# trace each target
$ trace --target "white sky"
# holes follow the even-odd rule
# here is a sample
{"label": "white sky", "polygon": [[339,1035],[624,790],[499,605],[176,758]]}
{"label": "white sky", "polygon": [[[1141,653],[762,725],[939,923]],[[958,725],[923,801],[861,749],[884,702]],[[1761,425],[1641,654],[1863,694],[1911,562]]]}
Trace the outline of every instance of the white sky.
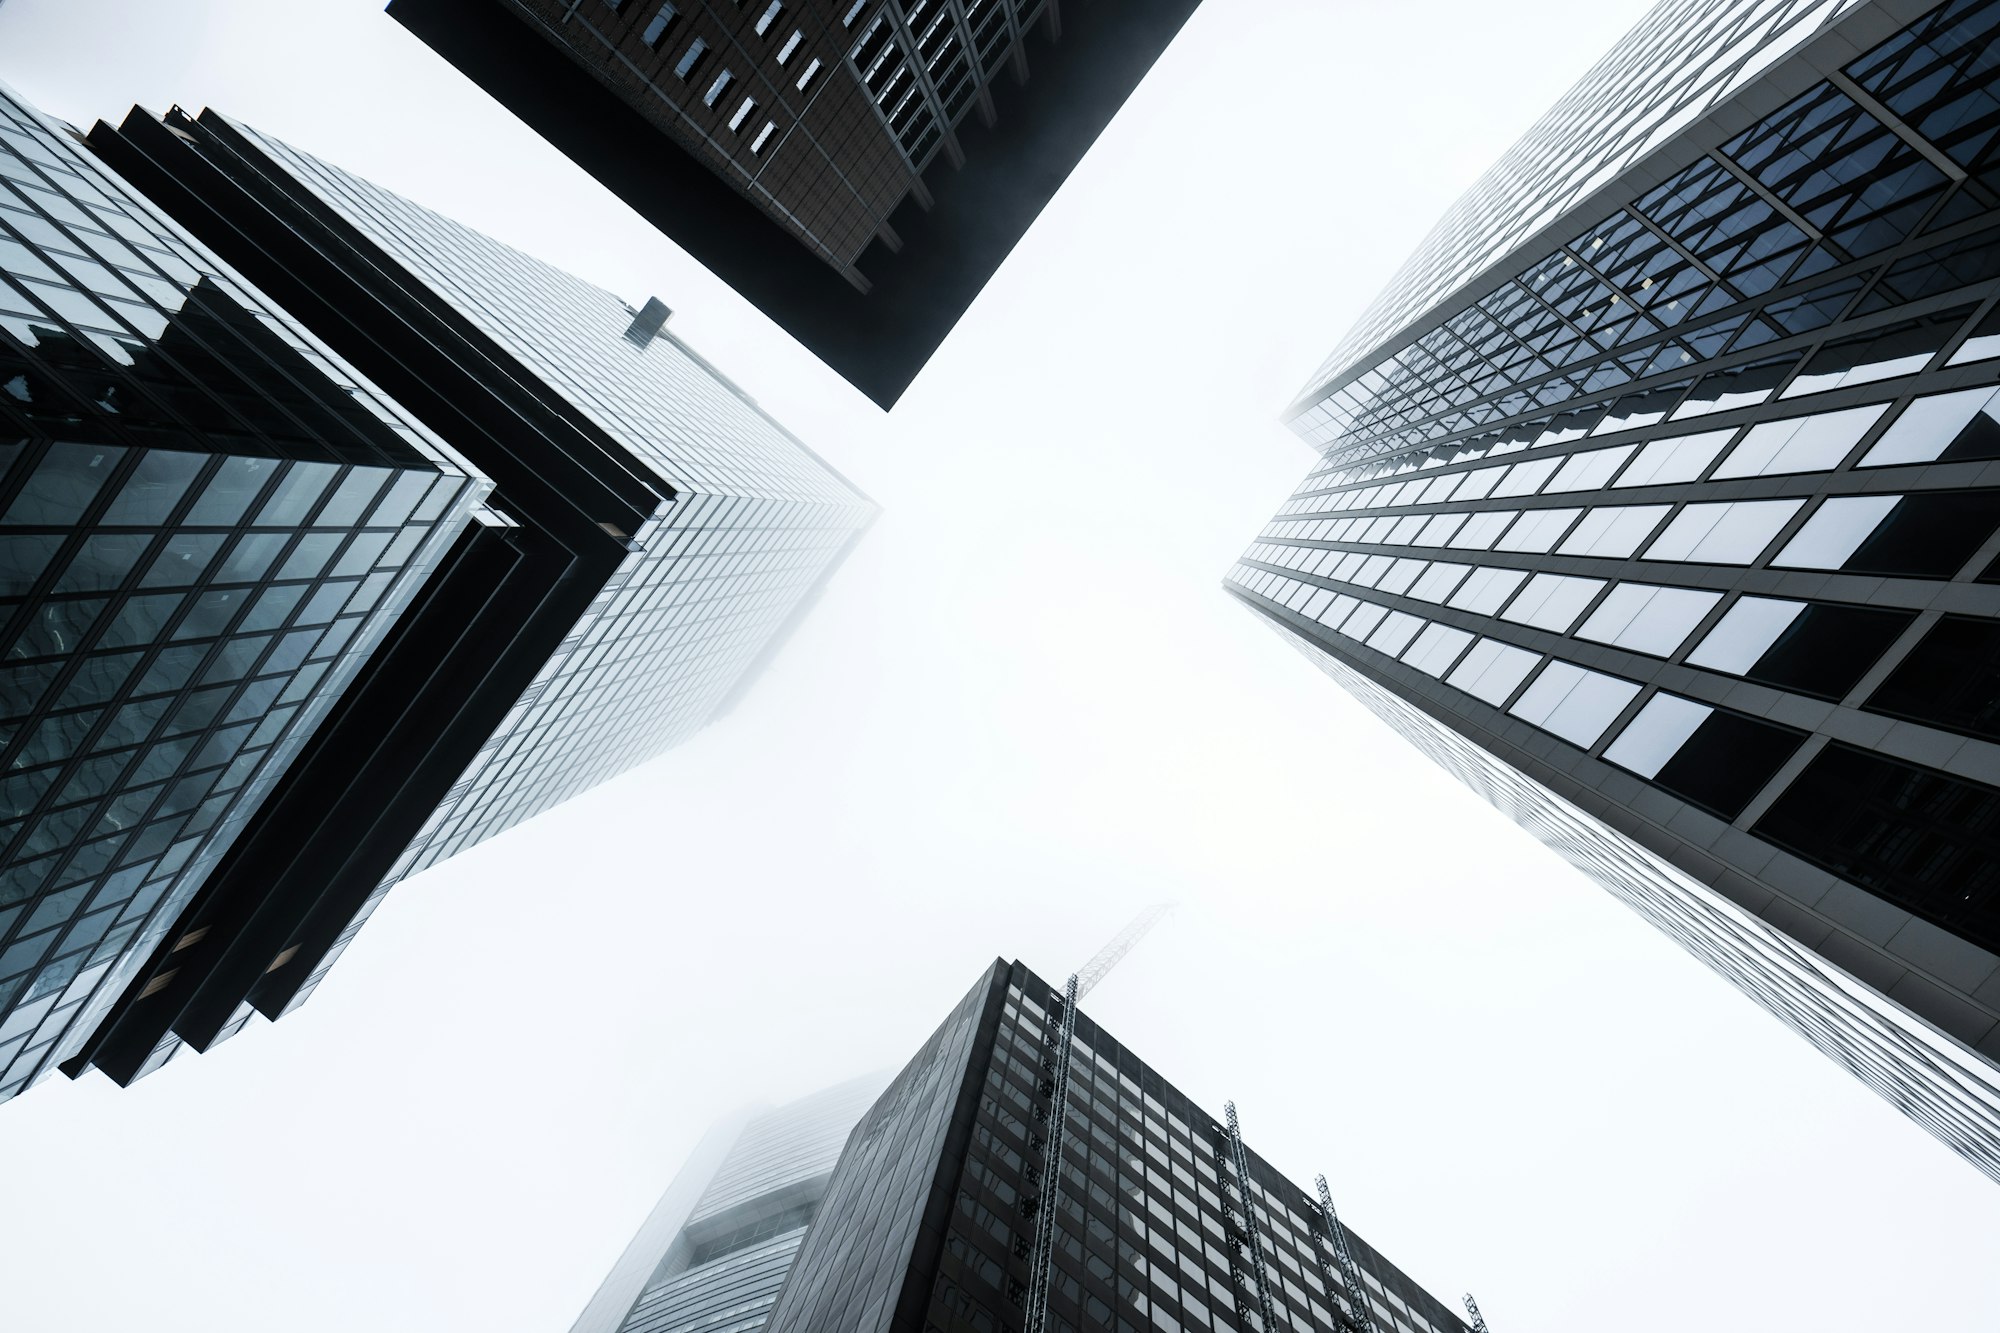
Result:
{"label": "white sky", "polygon": [[1086,1003],[1091,1013],[1212,1111],[1233,1095],[1253,1146],[1302,1182],[1324,1169],[1352,1224],[1445,1301],[1473,1289],[1498,1333],[1983,1329],[2000,1325],[2000,1191],[1397,739],[1219,591],[1220,578],[1311,460],[1273,417],[1448,202],[1634,21],[1638,2],[1209,0],[891,417],[885,418],[363,0],[8,0],[0,10],[0,79],[79,125],[145,104],[212,105],[621,293],[674,306],[674,327],[887,508],[809,623],[739,710],[686,747],[399,887],[307,1008],[122,1091],[101,1077],[47,1084],[0,1110],[0,1329],[169,1333],[563,1333],[701,1130],[739,1101],[786,1097],[908,1056],[994,955],[1020,956],[1051,978],[1078,965],[1148,901],[1184,903]]}

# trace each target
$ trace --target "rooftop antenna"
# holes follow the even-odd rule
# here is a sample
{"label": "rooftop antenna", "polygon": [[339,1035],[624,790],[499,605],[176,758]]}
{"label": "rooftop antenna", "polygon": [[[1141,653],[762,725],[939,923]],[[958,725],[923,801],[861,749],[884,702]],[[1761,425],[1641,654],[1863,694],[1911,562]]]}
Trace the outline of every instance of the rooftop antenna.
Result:
{"label": "rooftop antenna", "polygon": [[1463,1303],[1470,1317],[1471,1326],[1475,1333],[1489,1333],[1488,1327],[1472,1294],[1466,1293],[1463,1297]]}
{"label": "rooftop antenna", "polygon": [[1077,974],[1077,999],[1083,998],[1148,933],[1177,905],[1173,902],[1161,902],[1145,908],[1109,942]]}

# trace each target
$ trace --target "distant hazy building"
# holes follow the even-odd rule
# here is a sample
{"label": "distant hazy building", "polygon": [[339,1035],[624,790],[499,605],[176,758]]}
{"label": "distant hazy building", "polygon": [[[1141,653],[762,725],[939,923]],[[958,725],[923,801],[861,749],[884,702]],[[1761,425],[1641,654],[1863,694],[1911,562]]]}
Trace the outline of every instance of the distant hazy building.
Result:
{"label": "distant hazy building", "polygon": [[996,961],[862,1118],[848,1139],[774,1306],[759,1325],[773,1333],[917,1333],[930,1329],[983,1333],[1291,1329],[1304,1333],[1349,1333],[1359,1307],[1378,1333],[1465,1333],[1462,1321],[1243,1144],[1233,1125],[1206,1113],[1086,1016],[1064,1025],[1063,998],[1020,964]]}
{"label": "distant hazy building", "polygon": [[573,1327],[572,1333],[746,1333],[761,1328],[817,1208],[847,1136],[887,1080],[875,1076],[853,1081],[773,1110],[737,1116],[718,1125],[695,1150]]}
{"label": "distant hazy building", "polygon": [[1228,578],[1228,589],[1383,718],[1989,1174],[2000,1170],[2000,442],[2000,99],[1996,1],[1666,0],[1451,210],[1290,409],[1291,425],[1322,457]]}
{"label": "distant hazy building", "polygon": [[18,1092],[81,1045],[122,997],[150,985],[150,960],[199,943],[182,925],[191,899],[257,828],[261,813],[321,744],[436,569],[496,520],[474,509],[492,484],[323,342],[101,166],[64,131],[0,88],[0,773],[0,1100]]}
{"label": "distant hazy building", "polygon": [[1200,2],[1196,0],[530,0],[393,0],[388,12],[747,298],[849,381],[884,407],[895,401]]}
{"label": "distant hazy building", "polygon": [[[391,884],[683,741],[730,704],[788,634],[874,514],[874,506],[662,327],[668,311],[655,300],[636,312],[609,294],[215,114],[158,118],[136,110],[119,129],[99,124],[90,145],[168,213],[388,395],[334,393],[357,438],[328,448],[316,485],[288,503],[300,521],[325,491],[318,526],[405,524],[393,531],[303,536],[276,576],[337,579],[340,596],[290,588],[274,610],[261,598],[243,623],[272,654],[257,671],[227,644],[185,662],[190,689],[269,671],[274,660],[318,678],[330,651],[354,683],[318,703],[326,718],[227,849],[200,861],[172,915],[129,946],[133,961],[62,1052],[72,1074],[92,1064],[123,1082],[152,1070],[186,1044],[204,1050],[259,1012],[275,1018],[303,1000]],[[455,491],[425,491],[421,509],[387,470],[364,495],[357,465],[396,445],[413,458],[435,438],[491,479],[486,511],[469,527]],[[216,724],[262,744],[312,683],[257,682],[257,707],[216,696]],[[463,531],[443,548],[407,526],[444,515]],[[200,767],[230,759],[200,735],[180,744]],[[173,785],[165,807],[185,812],[195,793]],[[289,625],[320,624],[339,610],[333,631],[279,633]],[[389,632],[360,633],[393,608],[403,613]],[[151,422],[109,397],[128,428]],[[211,412],[212,431],[254,435]],[[125,262],[123,249],[98,247],[99,264]],[[288,327],[261,310],[246,328]],[[249,400],[258,427],[281,414]],[[219,536],[187,558],[197,571]],[[394,571],[429,568],[421,584]]]}

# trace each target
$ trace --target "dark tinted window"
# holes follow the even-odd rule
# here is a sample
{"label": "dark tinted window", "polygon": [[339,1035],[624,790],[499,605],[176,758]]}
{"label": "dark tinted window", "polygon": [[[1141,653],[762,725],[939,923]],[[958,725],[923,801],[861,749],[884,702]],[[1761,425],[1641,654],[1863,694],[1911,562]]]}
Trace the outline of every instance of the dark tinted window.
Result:
{"label": "dark tinted window", "polygon": [[1962,617],[1946,617],[1930,630],[1864,705],[1871,710],[1985,738],[2000,739],[2000,623]]}
{"label": "dark tinted window", "polygon": [[1733,820],[1803,742],[1804,734],[1720,709],[1711,713],[1652,780],[1656,785],[1726,820]]}
{"label": "dark tinted window", "polygon": [[1752,830],[1758,835],[1984,947],[2000,948],[2000,791],[1837,744],[1818,754]]}

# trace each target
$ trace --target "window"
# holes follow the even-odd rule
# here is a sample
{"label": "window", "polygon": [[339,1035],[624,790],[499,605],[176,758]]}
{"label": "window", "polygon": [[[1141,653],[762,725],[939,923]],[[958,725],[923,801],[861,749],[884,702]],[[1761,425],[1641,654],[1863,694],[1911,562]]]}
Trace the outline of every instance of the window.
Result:
{"label": "window", "polygon": [[1541,659],[1537,654],[1491,639],[1480,639],[1447,678],[1447,682],[1497,707],[1502,704]]}
{"label": "window", "polygon": [[821,67],[821,61],[817,58],[812,58],[800,75],[796,83],[796,88],[801,91],[805,90],[814,79]]}
{"label": "window", "polygon": [[1691,665],[1742,676],[1758,682],[1823,698],[1840,700],[1875,663],[1915,617],[1917,612],[1747,596],[1738,598],[1686,660]]}
{"label": "window", "polygon": [[691,43],[675,66],[675,75],[684,80],[689,79],[703,61],[708,51],[707,43],[697,36]]}
{"label": "window", "polygon": [[1468,632],[1440,624],[1429,624],[1404,653],[1402,660],[1431,677],[1440,677],[1456,660],[1473,638]]}
{"label": "window", "polygon": [[1474,570],[1447,603],[1452,607],[1492,616],[1527,577],[1524,572],[1516,570],[1482,568]]}
{"label": "window", "polygon": [[1751,831],[1848,880],[1919,913],[1990,949],[2000,942],[1994,896],[1980,891],[2000,857],[1993,830],[2000,827],[2000,791],[1834,742],[1821,751],[1788,786]]}
{"label": "window", "polygon": [[855,0],[847,11],[842,20],[843,27],[852,27],[868,3],[868,0]]}
{"label": "window", "polygon": [[1679,483],[1696,480],[1735,431],[1728,429],[1652,441],[1644,446],[1631,464],[1615,483],[1616,488]]}
{"label": "window", "polygon": [[776,57],[778,64],[785,65],[790,59],[803,40],[802,31],[795,30],[782,46]]}
{"label": "window", "polygon": [[1771,780],[1803,743],[1803,734],[1774,724],[1668,694],[1657,694],[1605,751],[1604,758],[1644,777],[1675,796],[1726,820],[1733,820]]}
{"label": "window", "polygon": [[677,18],[678,12],[673,3],[663,3],[643,31],[641,40],[650,49],[656,49]]}
{"label": "window", "polygon": [[1577,637],[1610,644],[1661,657],[1670,656],[1721,598],[1718,593],[1683,588],[1624,582],[1611,592],[1576,632]]}
{"label": "window", "polygon": [[1875,404],[1812,416],[1754,425],[1713,474],[1713,479],[1826,471],[1838,466],[1852,448],[1883,415],[1888,404]]}
{"label": "window", "polygon": [[755,137],[750,147],[753,154],[761,153],[775,131],[776,127],[774,123],[767,121]]}
{"label": "window", "polygon": [[1638,693],[1640,687],[1635,683],[1556,660],[1552,660],[1508,712],[1582,748],[1590,748]]}
{"label": "window", "polygon": [[1921,397],[1913,401],[1862,458],[1858,466],[1873,467],[1936,461],[1948,462],[2000,458],[2000,393],[1987,386],[1963,391]]}
{"label": "window", "polygon": [[758,106],[757,100],[747,96],[732,115],[728,123],[729,129],[733,132],[739,131],[747,119],[754,113]]}
{"label": "window", "polygon": [[704,95],[703,100],[705,105],[713,107],[734,81],[735,77],[731,71],[724,69],[717,76]]}
{"label": "window", "polygon": [[1563,461],[1554,457],[1517,464],[1510,468],[1501,482],[1493,491],[1494,497],[1509,497],[1535,494]]}
{"label": "window", "polygon": [[1499,541],[1495,549],[1508,551],[1545,552],[1552,549],[1582,511],[1574,508],[1561,509],[1532,510],[1523,514]]}
{"label": "window", "polygon": [[754,30],[758,36],[764,36],[775,21],[781,14],[784,7],[783,0],[773,0],[754,24]]}
{"label": "window", "polygon": [[1778,554],[1772,564],[1779,566],[1826,569],[1839,569],[1862,545],[1903,497],[1891,495],[1835,497],[1826,500]]}
{"label": "window", "polygon": [[1572,455],[1564,462],[1562,468],[1544,490],[1546,494],[1604,489],[1612,476],[1634,451],[1634,445],[1594,450]]}
{"label": "window", "polygon": [[1805,502],[1795,499],[1687,505],[1667,526],[1645,551],[1644,559],[1746,565],[1754,560]]}
{"label": "window", "polygon": [[1561,554],[1624,557],[1631,556],[1654,530],[1671,506],[1663,505],[1602,507],[1591,510],[1561,544],[1557,551]]}
{"label": "window", "polygon": [[1972,617],[1946,616],[1931,628],[1866,702],[1867,709],[1991,740],[2000,738],[2000,624]]}
{"label": "window", "polygon": [[1566,633],[1588,605],[1605,585],[1604,581],[1551,574],[1535,574],[1501,617],[1512,622],[1530,625],[1557,633]]}

